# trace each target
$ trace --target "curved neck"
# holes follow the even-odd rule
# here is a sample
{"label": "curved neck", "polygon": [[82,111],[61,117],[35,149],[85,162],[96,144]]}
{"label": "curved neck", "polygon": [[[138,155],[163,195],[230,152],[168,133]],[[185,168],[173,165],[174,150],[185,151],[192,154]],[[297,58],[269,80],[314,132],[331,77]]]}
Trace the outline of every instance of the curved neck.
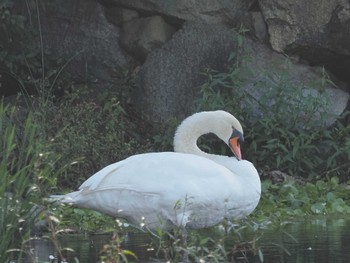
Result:
{"label": "curved neck", "polygon": [[174,151],[177,152],[188,153],[197,155],[202,156],[208,158],[213,158],[218,155],[209,154],[203,151],[197,146],[197,141],[199,137],[205,134],[210,133],[215,133],[218,137],[218,132],[216,132],[216,127],[219,127],[219,124],[212,112],[201,112],[193,115],[184,120],[179,127],[178,127],[174,137]]}

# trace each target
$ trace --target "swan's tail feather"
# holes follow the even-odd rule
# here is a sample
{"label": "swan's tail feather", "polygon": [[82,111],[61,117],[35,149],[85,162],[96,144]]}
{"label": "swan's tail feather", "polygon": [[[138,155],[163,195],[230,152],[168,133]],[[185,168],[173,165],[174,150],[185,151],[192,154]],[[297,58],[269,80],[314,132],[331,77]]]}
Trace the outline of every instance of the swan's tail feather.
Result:
{"label": "swan's tail feather", "polygon": [[58,202],[56,203],[73,204],[75,203],[75,196],[77,193],[78,192],[75,192],[64,195],[52,195],[48,198],[47,199],[48,202],[53,203]]}
{"label": "swan's tail feather", "polygon": [[47,200],[48,201],[53,203],[56,202],[61,202],[65,199],[65,195],[50,195],[49,199],[48,197]]}

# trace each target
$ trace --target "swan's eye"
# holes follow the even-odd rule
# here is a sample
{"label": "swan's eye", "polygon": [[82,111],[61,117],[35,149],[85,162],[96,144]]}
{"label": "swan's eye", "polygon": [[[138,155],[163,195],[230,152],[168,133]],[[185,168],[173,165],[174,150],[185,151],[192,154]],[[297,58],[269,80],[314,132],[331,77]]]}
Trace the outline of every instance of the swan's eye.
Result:
{"label": "swan's eye", "polygon": [[233,130],[230,138],[236,138],[234,137],[238,138],[238,142],[239,144],[243,144],[244,140],[244,138],[242,132],[239,131],[233,127],[232,126],[232,130]]}

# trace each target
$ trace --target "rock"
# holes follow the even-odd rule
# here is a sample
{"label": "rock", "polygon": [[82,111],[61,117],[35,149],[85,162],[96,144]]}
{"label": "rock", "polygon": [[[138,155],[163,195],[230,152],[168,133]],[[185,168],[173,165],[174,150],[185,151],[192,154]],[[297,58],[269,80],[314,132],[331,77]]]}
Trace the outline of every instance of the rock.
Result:
{"label": "rock", "polygon": [[251,18],[251,22],[254,35],[261,41],[264,41],[266,38],[268,34],[267,33],[267,28],[263,17],[261,13],[262,12],[250,12]]}
{"label": "rock", "polygon": [[113,7],[111,8],[107,8],[105,9],[105,13],[107,20],[111,23],[115,25],[120,26],[126,22],[127,22],[134,19],[139,18],[139,16],[138,12],[130,9],[117,7]]}
{"label": "rock", "polygon": [[[222,70],[231,52],[236,51],[237,35],[225,26],[239,25],[245,18],[256,39],[266,42],[268,34],[272,48],[280,53],[273,52],[259,44],[252,43],[251,62],[244,65],[251,68],[252,74],[246,78],[245,89],[257,98],[269,89],[267,78],[273,81],[278,81],[284,76],[292,85],[302,86],[305,98],[320,95],[319,86],[331,97],[331,112],[337,115],[344,110],[349,94],[343,90],[350,89],[348,84],[341,84],[342,89],[335,89],[329,84],[323,83],[323,68],[310,66],[323,66],[337,77],[350,83],[350,30],[350,2],[346,0],[311,0],[306,2],[299,0],[257,0],[259,4],[252,0],[195,0],[191,1],[181,0],[98,0],[105,4],[106,10],[93,0],[76,0],[69,2],[56,1],[46,3],[40,11],[41,31],[45,50],[70,61],[65,67],[65,71],[70,72],[76,82],[83,82],[98,91],[109,83],[114,80],[116,68],[124,67],[132,58],[122,51],[118,43],[135,56],[145,62],[138,73],[137,86],[134,99],[135,104],[151,118],[156,121],[163,121],[173,117],[181,118],[195,110],[192,101],[198,98],[199,88],[205,81],[201,73],[207,68]],[[287,54],[294,61],[307,61],[309,65],[304,65],[285,61],[285,57],[279,53]],[[173,34],[175,30],[171,25],[182,25],[185,20],[183,29]],[[267,90],[256,91],[257,83]],[[30,8],[21,3],[25,14]],[[334,118],[327,120],[327,126],[334,122]],[[31,16],[31,21],[35,24],[36,19]],[[122,27],[122,38],[118,26]],[[108,23],[105,14],[113,24]],[[306,120],[310,117],[304,116]]]}
{"label": "rock", "polygon": [[[246,103],[251,107],[255,108],[256,116],[264,116],[265,113],[260,111],[259,104],[262,99],[269,99],[268,94],[275,94],[272,90],[280,85],[283,93],[278,96],[285,96],[285,102],[291,106],[290,112],[285,111],[285,115],[294,114],[299,110],[308,108],[307,103],[311,103],[311,100],[317,103],[317,100],[321,100],[320,107],[310,116],[305,112],[300,112],[298,123],[298,127],[306,127],[311,120],[319,121],[320,115],[327,111],[327,116],[324,124],[328,126],[332,125],[340,114],[346,109],[349,98],[349,93],[340,89],[336,89],[330,81],[326,81],[327,77],[323,68],[294,63],[289,59],[281,54],[274,52],[264,45],[247,39],[244,44],[248,46],[243,56],[249,58],[244,60],[241,71],[247,74],[241,74],[244,90],[254,98],[253,103]],[[276,100],[271,96],[270,106],[273,106]],[[296,92],[293,96],[293,89],[299,88],[301,93]],[[276,113],[268,110],[270,115]],[[285,118],[286,124],[288,124],[288,118]],[[320,123],[320,126],[324,125]]]}
{"label": "rock", "polygon": [[274,171],[268,171],[262,174],[262,176],[266,179],[267,179],[271,180],[272,184],[279,185],[281,185],[289,183],[296,183],[296,185],[305,185],[307,182],[303,177],[295,175],[292,176],[285,173],[281,171],[277,170],[272,170]]}
{"label": "rock", "polygon": [[285,52],[289,54],[298,54],[302,58],[314,65],[323,65],[327,68],[336,73],[338,78],[345,80],[349,82],[350,78],[348,71],[350,67],[350,2],[347,0],[312,0],[308,1],[298,0],[258,0],[265,20],[268,26],[268,30],[270,37],[270,42],[273,49],[279,52]]}
{"label": "rock", "polygon": [[174,27],[166,23],[162,17],[158,16],[153,16],[151,17],[141,18],[132,20],[122,25],[122,32],[120,40],[121,45],[129,52],[134,55],[139,59],[144,62],[149,52],[159,47],[169,40],[175,31]]}
{"label": "rock", "polygon": [[240,20],[240,18],[249,8],[254,2],[254,0],[194,0],[190,1],[186,0],[132,0],[134,1],[126,0],[100,0],[101,2],[110,6],[121,6],[127,8],[133,9],[148,15],[162,14],[162,16],[175,23],[181,23],[184,21],[195,21],[200,20],[207,23],[217,23],[222,22],[236,25]]}
{"label": "rock", "polygon": [[194,109],[194,99],[198,97],[199,87],[204,81],[202,73],[208,68],[217,69],[222,69],[235,45],[234,32],[219,24],[207,24],[199,22],[187,22],[184,27],[173,35],[173,38],[159,49],[149,54],[145,62],[141,67],[137,82],[137,91],[135,95],[135,103],[149,118],[155,122],[162,122],[174,117],[183,117],[191,113]]}
{"label": "rock", "polygon": [[[64,71],[69,73],[75,82],[87,84],[89,86],[98,90],[102,89],[113,81],[113,77],[117,68],[125,66],[130,58],[126,55],[118,45],[119,35],[119,29],[108,22],[104,14],[104,8],[100,4],[93,0],[84,0],[62,1],[56,0],[46,4],[40,10],[40,22],[44,48],[45,53],[49,53],[70,62],[64,67]],[[29,15],[24,3],[19,1],[18,4],[24,5],[24,14]],[[33,16],[36,14],[36,7],[33,7]],[[33,23],[37,21],[35,17],[32,17]],[[40,46],[38,42],[38,51]]]}
{"label": "rock", "polygon": [[[221,25],[211,25],[200,23],[187,23],[183,29],[174,34],[173,38],[161,48],[149,54],[139,73],[136,97],[136,104],[154,121],[165,121],[173,117],[182,117],[191,113],[194,109],[193,101],[199,98],[199,88],[206,81],[200,74],[207,68],[218,70],[224,70],[224,65],[227,61],[230,53],[240,51],[236,48],[237,34]],[[245,92],[250,95],[243,99],[243,107],[251,107],[258,118],[267,114],[276,114],[268,107],[276,104],[276,98],[280,100],[286,100],[290,106],[284,114],[288,115],[300,111],[298,122],[298,127],[306,127],[310,120],[318,121],[322,112],[326,110],[330,112],[325,124],[328,126],[335,122],[336,118],[343,112],[349,99],[349,94],[342,90],[334,88],[330,83],[325,81],[323,68],[293,63],[284,56],[271,50],[263,44],[245,38],[244,47],[241,57],[246,59],[241,61],[239,80]],[[320,107],[316,112],[304,112],[299,109],[305,109],[312,99],[325,101],[329,100],[329,108]],[[285,89],[277,98],[267,94],[272,94],[281,87]],[[260,106],[263,97],[265,101],[266,111],[262,111]],[[300,88],[302,94],[294,97],[294,89]],[[285,124],[290,124],[289,118],[284,118]],[[256,98],[250,102],[246,98]]]}

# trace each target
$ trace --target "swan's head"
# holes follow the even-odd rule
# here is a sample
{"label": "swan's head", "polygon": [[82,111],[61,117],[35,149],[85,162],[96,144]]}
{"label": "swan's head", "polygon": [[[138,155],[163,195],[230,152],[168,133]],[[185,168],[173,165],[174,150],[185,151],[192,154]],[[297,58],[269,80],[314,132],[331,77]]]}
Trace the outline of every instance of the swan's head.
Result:
{"label": "swan's head", "polygon": [[229,146],[232,151],[237,159],[241,160],[242,158],[240,146],[244,140],[242,127],[240,123],[234,116],[227,112],[223,111],[214,111],[215,115],[217,115],[217,124],[216,122],[217,127],[214,133]]}
{"label": "swan's head", "polygon": [[229,113],[221,110],[216,111],[208,111],[196,113],[184,120],[178,128],[174,138],[174,148],[176,152],[180,152],[189,153],[208,156],[208,155],[200,150],[197,146],[197,139],[202,135],[209,133],[213,133],[226,143],[230,148],[238,160],[242,160],[240,146],[243,141],[243,130],[241,125],[235,117]]}

